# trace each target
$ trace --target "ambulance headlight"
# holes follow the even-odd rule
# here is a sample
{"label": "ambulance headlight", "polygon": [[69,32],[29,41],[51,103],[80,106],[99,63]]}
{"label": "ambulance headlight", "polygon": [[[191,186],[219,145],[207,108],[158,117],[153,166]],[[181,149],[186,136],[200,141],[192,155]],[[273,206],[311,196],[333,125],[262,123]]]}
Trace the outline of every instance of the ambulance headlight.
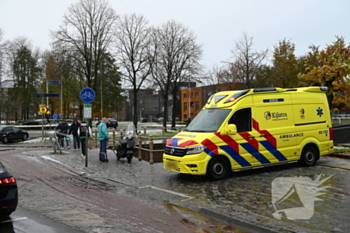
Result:
{"label": "ambulance headlight", "polygon": [[187,150],[187,155],[192,154],[197,154],[202,152],[205,148],[203,145],[199,145],[201,146],[188,147]]}

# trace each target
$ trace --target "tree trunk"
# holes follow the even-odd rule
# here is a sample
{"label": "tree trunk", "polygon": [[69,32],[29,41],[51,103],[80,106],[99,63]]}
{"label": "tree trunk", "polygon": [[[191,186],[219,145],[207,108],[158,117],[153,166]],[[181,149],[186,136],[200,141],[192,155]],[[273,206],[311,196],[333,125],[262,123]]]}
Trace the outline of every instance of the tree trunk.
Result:
{"label": "tree trunk", "polygon": [[134,98],[134,104],[133,102],[134,106],[133,121],[135,128],[136,129],[137,129],[137,125],[138,119],[137,120],[138,114],[137,116],[138,111],[137,96],[136,88],[135,87],[133,92]]}
{"label": "tree trunk", "polygon": [[172,113],[172,117],[171,128],[174,129],[176,125],[176,110],[177,100],[176,95],[177,97],[176,93],[177,94],[174,90],[172,94],[173,94],[172,98],[173,96],[173,102]]}
{"label": "tree trunk", "polygon": [[167,130],[166,125],[167,121],[168,111],[168,99],[167,94],[165,99],[164,97],[164,110],[163,121],[163,125],[165,129],[165,133]]}

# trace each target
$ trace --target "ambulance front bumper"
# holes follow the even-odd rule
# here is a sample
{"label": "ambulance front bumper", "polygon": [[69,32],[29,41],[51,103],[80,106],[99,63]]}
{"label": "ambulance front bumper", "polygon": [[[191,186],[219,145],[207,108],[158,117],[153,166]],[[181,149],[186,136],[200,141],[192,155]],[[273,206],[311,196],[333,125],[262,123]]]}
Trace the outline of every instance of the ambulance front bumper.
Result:
{"label": "ambulance front bumper", "polygon": [[202,175],[206,174],[206,170],[208,161],[210,156],[209,156],[204,152],[198,154],[186,155],[182,157],[167,155],[169,154],[163,154],[163,163],[164,169],[179,173],[197,175]]}

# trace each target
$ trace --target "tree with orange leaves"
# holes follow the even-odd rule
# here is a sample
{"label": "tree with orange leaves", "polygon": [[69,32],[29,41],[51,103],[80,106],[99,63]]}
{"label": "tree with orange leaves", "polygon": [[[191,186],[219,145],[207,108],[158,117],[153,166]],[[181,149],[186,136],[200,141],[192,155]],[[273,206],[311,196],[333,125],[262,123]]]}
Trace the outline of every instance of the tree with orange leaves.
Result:
{"label": "tree with orange leaves", "polygon": [[310,46],[311,51],[307,55],[305,64],[306,68],[304,74],[299,74],[298,77],[303,85],[319,85],[328,87],[327,94],[330,110],[340,110],[345,107],[350,107],[350,88],[349,84],[350,78],[350,45],[346,45],[343,37],[337,37],[333,44],[329,45],[321,51],[318,46]]}

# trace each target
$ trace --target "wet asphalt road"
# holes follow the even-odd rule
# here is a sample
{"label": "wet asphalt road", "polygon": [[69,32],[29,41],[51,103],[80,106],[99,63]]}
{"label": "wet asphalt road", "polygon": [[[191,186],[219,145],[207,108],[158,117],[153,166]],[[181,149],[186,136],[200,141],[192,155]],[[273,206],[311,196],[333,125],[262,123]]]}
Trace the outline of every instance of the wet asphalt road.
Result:
{"label": "wet asphalt road", "polygon": [[[116,192],[125,195],[129,195],[172,205],[178,208],[185,207],[198,213],[227,222],[235,220],[248,223],[277,232],[348,232],[350,211],[350,160],[328,157],[323,157],[315,167],[301,167],[297,164],[288,165],[264,169],[234,173],[227,179],[220,181],[213,182],[201,176],[190,176],[173,173],[163,169],[161,164],[155,164],[151,165],[147,162],[134,159],[130,165],[122,159],[117,161],[112,151],[108,151],[110,163],[100,163],[97,158],[97,149],[89,150],[89,166],[85,167],[85,161],[79,157],[79,151],[69,150],[63,155],[53,154],[51,149],[44,151],[30,152],[27,156],[39,157],[59,165],[81,176],[94,179],[115,187]],[[326,181],[318,186],[323,187],[328,187],[321,190],[323,194],[318,196],[319,200],[313,200],[313,215],[308,219],[289,219],[285,216],[278,220],[273,215],[276,207],[272,200],[273,191],[272,184],[277,178],[300,177],[305,177],[312,181],[317,180],[318,175],[323,179],[331,177]],[[300,205],[300,200],[293,198],[280,209],[294,208]]]}
{"label": "wet asphalt road", "polygon": [[43,232],[48,233],[83,233],[82,231],[78,231],[66,225],[52,220],[48,218],[31,211],[18,207],[14,213],[10,217],[0,220],[0,232],[3,233],[39,233]]}
{"label": "wet asphalt road", "polygon": [[[350,169],[350,160],[327,157],[323,157],[315,167],[301,167],[297,164],[288,165],[264,169],[234,173],[228,178],[224,180],[213,182],[201,176],[192,176],[177,174],[164,170],[161,163],[151,165],[147,162],[134,159],[130,165],[124,160],[117,161],[112,151],[108,151],[110,162],[101,164],[97,159],[97,148],[89,151],[89,165],[86,169],[83,162],[74,151],[69,151],[67,155],[43,155],[45,159],[49,159],[56,163],[63,163],[67,168],[84,176],[107,182],[115,187],[118,193],[125,194],[160,202],[165,201],[177,206],[183,206],[202,214],[230,222],[233,219],[277,232],[347,232],[350,225],[348,221],[350,214]],[[305,177],[313,181],[318,177],[323,178],[331,177],[319,186],[329,186],[321,192],[325,194],[319,196],[319,200],[314,201],[313,215],[309,219],[301,220],[292,220],[285,217],[279,220],[273,217],[275,210],[272,201],[272,184],[276,178],[287,177]],[[282,209],[294,208],[300,206],[300,201],[293,200],[283,206]]]}
{"label": "wet asphalt road", "polygon": [[[90,178],[82,171],[68,167],[64,163],[49,157],[53,152],[44,148],[34,148],[33,144],[24,143],[15,145],[1,145],[0,159],[16,177],[19,188],[19,206],[49,218],[55,222],[59,222],[84,232],[97,232],[101,233],[108,232],[118,233],[137,232],[147,233],[162,232],[182,233],[203,232],[233,232],[242,233],[251,232],[220,221],[202,215],[185,207],[173,204],[164,200],[160,194],[164,191],[145,186],[143,191],[145,195],[138,196],[132,187],[118,184],[107,179]],[[13,224],[13,229],[20,229],[24,227],[26,233],[37,233],[36,229],[42,229],[42,224],[34,221],[18,221]],[[82,160],[79,151],[70,150],[70,152],[58,155],[64,157],[69,157],[80,164]],[[17,219],[17,213],[13,213],[11,219]],[[102,174],[108,171],[100,167]],[[17,149],[9,148],[11,146],[17,146]],[[156,199],[149,198],[148,193]]]}

